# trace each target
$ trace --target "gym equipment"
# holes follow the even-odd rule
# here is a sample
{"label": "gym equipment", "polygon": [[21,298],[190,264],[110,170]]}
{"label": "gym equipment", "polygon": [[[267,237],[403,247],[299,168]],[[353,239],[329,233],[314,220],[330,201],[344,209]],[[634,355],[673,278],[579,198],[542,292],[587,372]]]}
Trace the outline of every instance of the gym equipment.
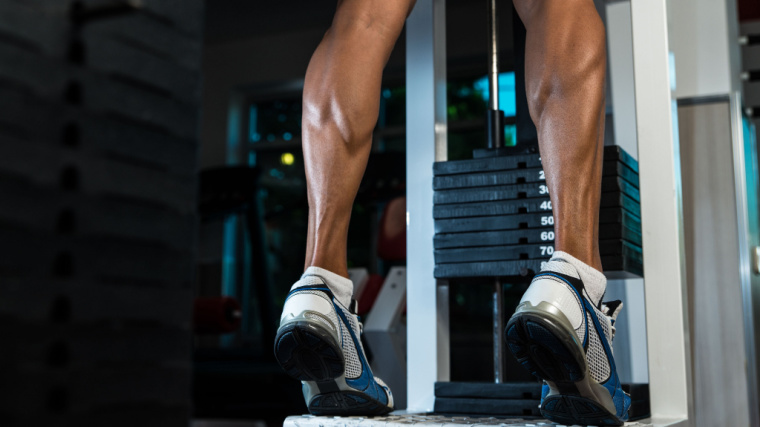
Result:
{"label": "gym equipment", "polygon": [[188,316],[192,306],[197,215],[197,138],[200,85],[200,56],[203,1],[187,0],[180,8],[168,0],[115,1],[31,0],[1,2],[0,11],[0,195],[4,201],[0,209],[0,283],[2,328],[6,351],[0,351],[0,370],[2,375],[0,412],[6,425],[159,426],[188,424],[190,413],[192,328]]}
{"label": "gym equipment", "polygon": [[[434,213],[436,234],[434,240],[437,278],[461,278],[469,275],[519,276],[537,272],[541,263],[511,262],[497,262],[550,258],[554,250],[554,222],[543,169],[525,165],[540,163],[539,154],[528,154],[439,163],[434,166]],[[604,149],[605,158],[600,209],[600,241],[622,239],[626,244],[600,246],[605,271],[612,276],[624,276],[614,272],[618,270],[641,276],[641,231],[637,163],[619,147],[609,146]],[[486,164],[496,167],[500,171],[483,171]],[[489,263],[477,266],[480,261]]]}
{"label": "gym equipment", "polygon": [[[471,284],[490,284],[493,288],[494,384],[438,383],[435,390],[435,408],[436,412],[499,415],[539,415],[540,384],[505,384],[505,355],[502,335],[504,327],[504,282],[526,283],[554,253],[554,221],[551,202],[534,130],[523,135],[519,134],[517,147],[503,147],[503,115],[498,110],[498,80],[495,1],[488,0],[488,15],[490,36],[489,75],[489,108],[487,119],[488,148],[474,150],[472,160],[435,162],[433,167],[434,277],[439,280],[456,279]],[[599,234],[603,268],[610,279],[643,275],[642,237],[640,219],[638,165],[634,159],[618,146],[606,146],[603,151],[602,187]],[[527,109],[524,104],[517,121],[522,131],[533,125],[526,124]]]}

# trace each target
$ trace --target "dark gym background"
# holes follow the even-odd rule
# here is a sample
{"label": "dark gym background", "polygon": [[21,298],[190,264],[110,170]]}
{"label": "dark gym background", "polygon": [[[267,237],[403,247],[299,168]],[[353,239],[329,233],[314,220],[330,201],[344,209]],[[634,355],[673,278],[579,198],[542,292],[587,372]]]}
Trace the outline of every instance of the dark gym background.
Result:
{"label": "dark gym background", "polygon": [[[300,136],[300,99],[304,73],[312,52],[331,22],[335,0],[250,1],[233,0],[0,0],[0,338],[0,426],[187,426],[192,419],[244,419],[276,426],[288,415],[305,413],[299,383],[285,376],[272,357],[272,339],[285,294],[302,272],[307,210]],[[383,276],[393,264],[377,258],[377,230],[382,209],[391,198],[404,194],[405,125],[404,40],[403,33],[386,69],[380,111],[368,173],[354,208],[349,243],[349,264]],[[486,7],[483,1],[447,0],[447,24],[449,160],[467,158],[473,148],[483,147],[487,58]],[[452,380],[492,381],[491,289],[453,284],[451,296]],[[505,93],[514,93],[512,8],[502,7],[500,25],[502,83]],[[756,3],[740,2],[745,19],[759,19]],[[507,294],[518,299],[524,288],[505,284]],[[522,369],[509,369],[515,380],[525,380]],[[514,126],[507,126],[507,140],[514,140]]]}

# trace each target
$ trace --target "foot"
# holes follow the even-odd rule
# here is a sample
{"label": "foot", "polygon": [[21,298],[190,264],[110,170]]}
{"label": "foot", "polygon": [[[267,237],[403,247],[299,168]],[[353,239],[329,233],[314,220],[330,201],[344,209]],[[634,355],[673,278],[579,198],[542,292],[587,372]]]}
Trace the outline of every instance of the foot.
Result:
{"label": "foot", "polygon": [[[618,301],[605,305],[600,303],[602,292],[589,292],[573,267],[566,263],[552,259],[542,272],[536,275],[506,327],[506,340],[510,349],[518,360],[526,369],[545,382],[540,408],[542,415],[552,421],[567,425],[622,425],[628,418],[628,412],[631,402],[630,397],[621,388],[612,351],[612,339],[614,332],[614,321],[623,305]],[[599,301],[593,301],[592,295],[598,295]],[[554,264],[560,262],[565,265]]]}
{"label": "foot", "polygon": [[275,341],[275,355],[282,368],[292,377],[302,382],[304,396],[310,413],[316,415],[383,415],[393,410],[393,399],[390,389],[379,379],[374,377],[367,361],[360,338],[362,326],[356,314],[356,302],[352,300],[348,308],[337,298],[327,285],[327,281],[311,267],[291,289],[286,301]]}

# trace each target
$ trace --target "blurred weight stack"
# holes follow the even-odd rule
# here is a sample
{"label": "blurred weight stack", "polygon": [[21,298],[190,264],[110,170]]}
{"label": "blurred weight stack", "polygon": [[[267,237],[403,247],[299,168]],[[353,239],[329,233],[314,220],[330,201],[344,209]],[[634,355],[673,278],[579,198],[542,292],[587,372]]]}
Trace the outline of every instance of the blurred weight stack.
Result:
{"label": "blurred weight stack", "polygon": [[191,319],[196,242],[197,164],[203,0],[81,0],[4,0],[0,2],[0,337],[0,423],[4,426],[187,426],[190,417]]}

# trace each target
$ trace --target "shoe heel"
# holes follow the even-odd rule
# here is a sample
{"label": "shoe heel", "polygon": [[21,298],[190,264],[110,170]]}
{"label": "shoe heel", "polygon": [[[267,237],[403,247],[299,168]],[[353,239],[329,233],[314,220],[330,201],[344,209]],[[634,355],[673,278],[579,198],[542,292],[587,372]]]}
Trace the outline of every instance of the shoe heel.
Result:
{"label": "shoe heel", "polygon": [[583,349],[577,339],[574,331],[563,324],[566,320],[544,310],[538,306],[518,311],[509,321],[506,328],[506,342],[510,350],[525,369],[538,378],[556,383],[560,386],[568,385],[574,388],[572,384],[585,378],[588,370]]}
{"label": "shoe heel", "polygon": [[374,416],[385,415],[393,410],[384,404],[359,393],[348,391],[341,391],[339,392],[325,393],[314,396],[309,403],[308,408],[310,413],[314,415],[332,416],[335,415],[347,416],[356,415],[370,415]]}
{"label": "shoe heel", "polygon": [[274,351],[277,361],[289,376],[301,381],[323,382],[332,380],[343,375],[345,363],[341,348],[331,333],[326,329],[317,324],[306,321],[295,321],[279,328],[275,341]]}

